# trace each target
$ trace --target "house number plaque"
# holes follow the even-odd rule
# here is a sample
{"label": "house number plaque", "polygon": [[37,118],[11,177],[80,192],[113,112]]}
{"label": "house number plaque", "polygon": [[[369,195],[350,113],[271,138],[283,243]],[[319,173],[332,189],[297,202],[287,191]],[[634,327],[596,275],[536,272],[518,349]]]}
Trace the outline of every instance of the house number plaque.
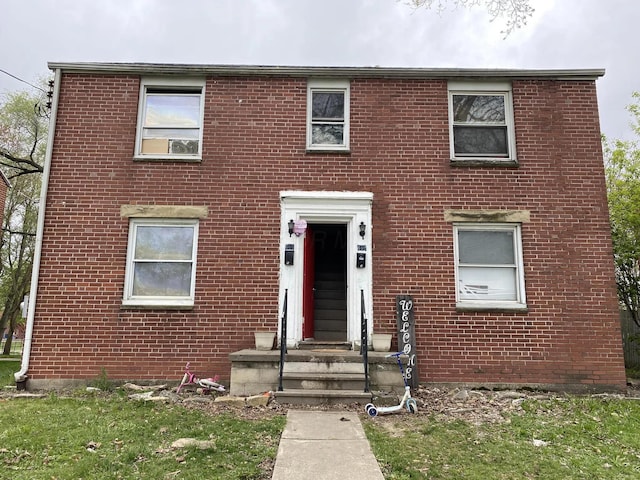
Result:
{"label": "house number plaque", "polygon": [[405,377],[409,385],[413,388],[418,388],[417,358],[416,353],[415,326],[414,313],[414,303],[412,297],[408,295],[401,295],[396,298],[397,315],[398,343],[399,350],[408,356],[408,361],[405,370]]}

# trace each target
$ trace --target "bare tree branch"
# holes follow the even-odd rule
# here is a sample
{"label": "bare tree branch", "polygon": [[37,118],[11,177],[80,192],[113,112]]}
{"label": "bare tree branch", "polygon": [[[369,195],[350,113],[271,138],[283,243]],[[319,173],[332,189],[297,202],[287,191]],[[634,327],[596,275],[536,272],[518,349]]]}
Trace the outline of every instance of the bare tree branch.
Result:
{"label": "bare tree branch", "polygon": [[[8,178],[14,178],[25,174],[38,173],[42,173],[44,169],[42,165],[32,159],[27,159],[15,156],[4,150],[0,150],[0,157],[1,157],[9,161],[4,161],[0,160],[0,165],[8,168],[12,170],[17,170],[17,172],[9,174]],[[35,141],[30,155],[33,155],[36,147]]]}
{"label": "bare tree branch", "polygon": [[466,8],[484,5],[491,18],[491,22],[500,17],[505,19],[506,23],[506,29],[501,31],[506,37],[514,30],[526,25],[528,20],[533,14],[535,10],[530,4],[531,0],[406,0],[406,3],[414,8],[419,8],[434,9],[439,14],[446,10],[448,5],[452,5],[454,9],[460,7]]}
{"label": "bare tree branch", "polygon": [[2,227],[2,231],[7,233],[11,235],[20,235],[36,237],[36,233],[19,231],[15,230],[12,230],[6,227]]}

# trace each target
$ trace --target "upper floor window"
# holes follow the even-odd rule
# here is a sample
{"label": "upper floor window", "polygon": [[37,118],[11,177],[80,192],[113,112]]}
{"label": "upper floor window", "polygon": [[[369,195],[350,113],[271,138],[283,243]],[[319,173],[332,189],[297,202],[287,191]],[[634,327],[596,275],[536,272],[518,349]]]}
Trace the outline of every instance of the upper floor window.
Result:
{"label": "upper floor window", "polygon": [[457,285],[456,298],[458,307],[483,308],[509,308],[522,309],[526,308],[520,232],[520,224],[454,224],[455,244],[456,278]]}
{"label": "upper floor window", "polygon": [[449,112],[451,155],[453,160],[492,161],[516,161],[511,86],[507,83],[477,83],[449,82]]}
{"label": "upper floor window", "polygon": [[198,219],[131,218],[123,304],[135,306],[188,307],[194,305],[196,255],[198,232]]}
{"label": "upper floor window", "polygon": [[171,159],[200,159],[202,143],[203,105],[204,82],[146,79],[142,83],[140,98],[136,147],[136,158]]}
{"label": "upper floor window", "polygon": [[307,148],[311,150],[341,150],[345,151],[349,149],[349,82],[332,80],[309,80],[308,86],[307,131]]}

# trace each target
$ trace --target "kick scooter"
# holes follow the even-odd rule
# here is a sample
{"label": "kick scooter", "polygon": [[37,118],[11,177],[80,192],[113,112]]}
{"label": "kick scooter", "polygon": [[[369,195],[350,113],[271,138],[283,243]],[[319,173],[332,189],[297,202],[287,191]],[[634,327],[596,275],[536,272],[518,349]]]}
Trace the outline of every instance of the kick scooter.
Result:
{"label": "kick scooter", "polygon": [[374,417],[380,414],[395,413],[405,408],[412,414],[417,413],[418,409],[416,400],[411,397],[411,390],[406,378],[400,357],[404,352],[398,352],[392,354],[386,355],[386,358],[395,357],[399,366],[400,371],[402,375],[404,383],[404,394],[398,405],[386,407],[377,407],[372,403],[370,403],[365,406],[365,410],[369,416]]}

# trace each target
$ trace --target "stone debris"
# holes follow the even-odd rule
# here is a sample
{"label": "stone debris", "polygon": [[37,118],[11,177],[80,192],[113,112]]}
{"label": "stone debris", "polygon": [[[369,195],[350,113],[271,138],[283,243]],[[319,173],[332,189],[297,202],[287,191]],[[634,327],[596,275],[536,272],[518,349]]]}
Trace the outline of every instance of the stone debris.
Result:
{"label": "stone debris", "polygon": [[535,447],[541,447],[549,445],[549,442],[547,442],[543,440],[537,439],[533,439],[533,442],[532,442]]}
{"label": "stone debris", "polygon": [[250,396],[246,398],[246,402],[247,406],[253,407],[266,406],[268,405],[270,401],[272,396],[271,392],[264,393],[266,394]]}
{"label": "stone debris", "polygon": [[215,449],[216,445],[214,440],[200,440],[193,438],[181,438],[176,440],[171,444],[171,448],[175,449],[179,449],[193,447],[197,448],[201,450],[211,449]]}
{"label": "stone debris", "polygon": [[159,385],[139,385],[132,383],[126,383],[121,387],[127,390],[144,392],[149,391],[158,391],[163,390],[167,388],[167,384]]}
{"label": "stone debris", "polygon": [[85,447],[87,451],[91,453],[95,453],[101,446],[102,445],[101,442],[97,442],[91,441],[87,443]]}
{"label": "stone debris", "polygon": [[452,399],[456,401],[461,401],[463,402],[469,399],[469,393],[466,389],[462,389],[462,390],[452,392],[453,394]]}
{"label": "stone debris", "polygon": [[156,392],[152,391],[148,391],[148,392],[132,394],[128,396],[129,399],[136,400],[147,401],[162,402],[166,402],[171,399],[167,396],[159,395],[155,395]]}
{"label": "stone debris", "polygon": [[46,394],[36,393],[19,392],[11,395],[11,398],[33,399],[37,399],[46,398],[47,396]]}
{"label": "stone debris", "polygon": [[226,396],[220,396],[215,398],[215,403],[222,403],[227,405],[244,406],[254,407],[267,406],[272,398],[272,392],[267,392],[263,394],[250,396],[246,397]]}

